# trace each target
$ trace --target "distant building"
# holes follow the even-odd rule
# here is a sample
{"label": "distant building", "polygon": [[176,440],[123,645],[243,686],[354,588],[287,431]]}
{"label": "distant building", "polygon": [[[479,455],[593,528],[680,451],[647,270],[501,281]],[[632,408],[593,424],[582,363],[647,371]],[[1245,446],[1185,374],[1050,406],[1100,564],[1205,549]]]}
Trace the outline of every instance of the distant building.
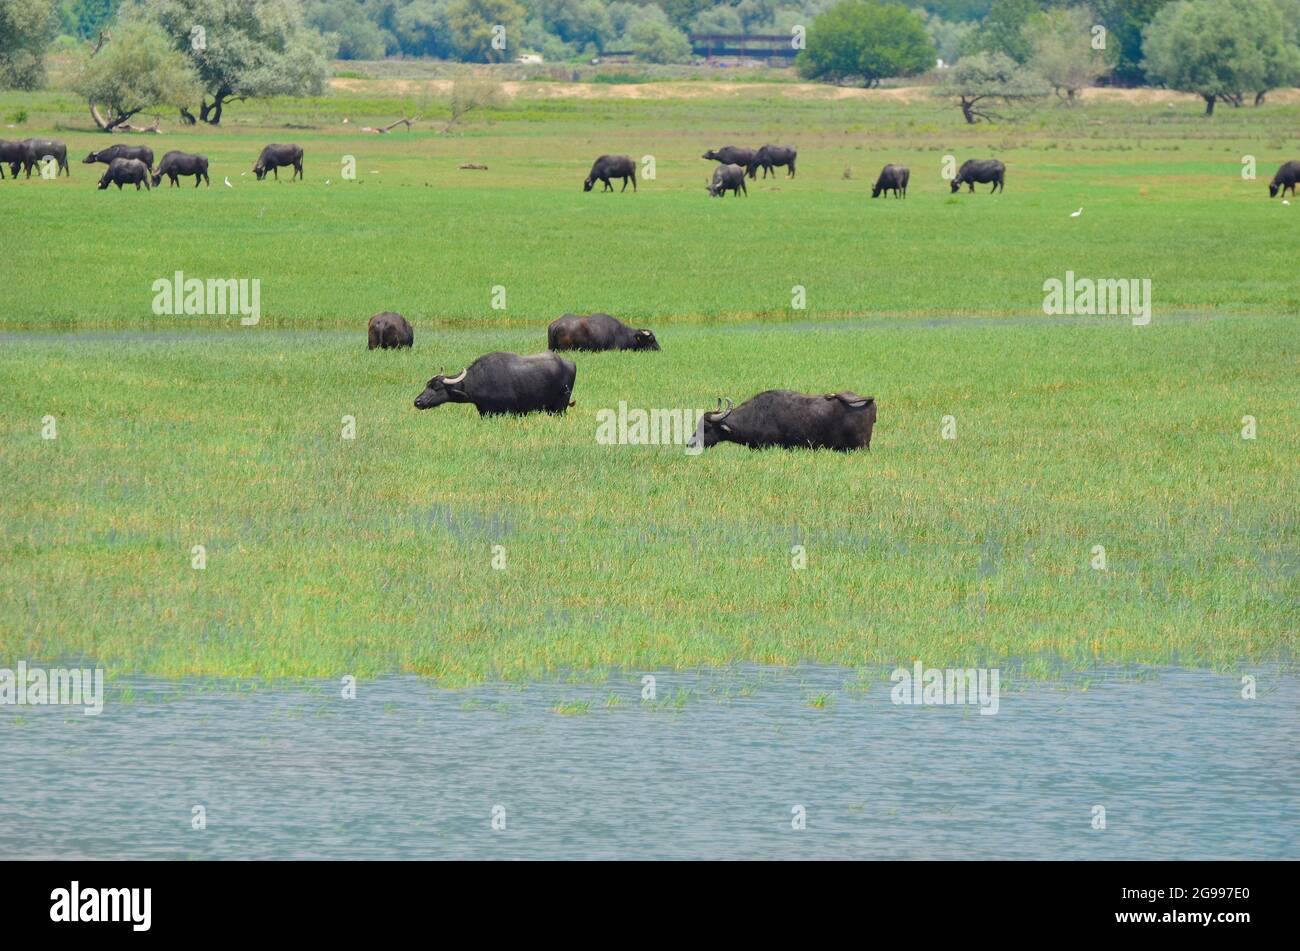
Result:
{"label": "distant building", "polygon": [[517,58],[516,62],[522,64],[535,65],[544,63],[544,57],[540,54],[530,53],[526,53],[521,55]]}
{"label": "distant building", "polygon": [[703,57],[707,60],[722,59],[748,59],[772,62],[785,66],[798,55],[799,50],[794,48],[790,34],[691,34],[689,38],[695,55]]}

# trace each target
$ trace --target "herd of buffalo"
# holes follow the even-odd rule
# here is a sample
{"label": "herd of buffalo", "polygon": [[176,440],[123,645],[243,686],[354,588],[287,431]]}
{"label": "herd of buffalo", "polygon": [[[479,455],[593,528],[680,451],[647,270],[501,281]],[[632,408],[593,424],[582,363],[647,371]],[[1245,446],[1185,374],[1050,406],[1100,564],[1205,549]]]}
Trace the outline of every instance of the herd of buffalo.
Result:
{"label": "herd of buffalo", "polygon": [[[422,411],[448,403],[472,403],[481,415],[565,412],[571,405],[577,367],[556,351],[660,350],[660,345],[651,330],[632,328],[608,314],[564,315],[548,325],[548,352],[525,356],[504,352],[486,353],[452,377],[441,373],[430,379],[413,404]],[[692,444],[703,449],[725,440],[751,447],[822,448],[844,451],[869,447],[876,416],[876,400],[848,391],[810,395],[786,390],[767,390],[736,406],[720,397],[716,410],[703,414]],[[164,176],[176,187],[181,176],[194,176],[196,186],[209,182],[207,157],[169,150],[155,168],[153,151],[149,147],[118,144],[88,154],[83,163],[108,165],[97,187],[105,190],[111,185],[159,186]],[[789,179],[795,176],[797,152],[793,148],[765,145],[757,149],[730,146],[705,152],[702,158],[719,163],[707,185],[709,196],[748,194],[746,179],[754,180],[761,168],[764,179],[783,166]],[[7,164],[13,178],[42,164],[70,177],[66,144],[50,138],[0,142],[0,179]],[[367,330],[370,350],[413,347],[414,329],[400,313],[384,312],[371,317]],[[636,192],[636,163],[627,155],[601,155],[582,184],[588,192],[600,181],[604,191],[614,191],[611,179],[622,179],[622,192],[630,182]],[[949,184],[952,192],[991,182],[993,192],[1004,190],[1005,165],[999,160],[965,161]],[[300,146],[273,144],[263,148],[253,169],[258,180],[292,166],[294,179],[303,177],[303,150]],[[886,164],[872,189],[873,198],[890,191],[897,198],[906,196],[910,172],[905,166]],[[1286,161],[1269,184],[1270,197],[1295,191],[1300,177],[1300,161]]]}
{"label": "herd of buffalo", "polygon": [[[413,402],[417,410],[431,409],[449,403],[472,403],[481,416],[541,412],[563,414],[571,405],[578,367],[556,351],[661,350],[652,330],[631,328],[610,314],[565,315],[548,325],[548,352],[524,356],[504,351],[482,355],[455,375],[436,374]],[[876,417],[876,400],[848,391],[824,394],[807,394],[785,390],[767,390],[738,406],[719,397],[716,410],[702,414],[691,445],[704,449],[726,440],[753,448],[822,448],[842,451],[869,448]],[[415,334],[409,322],[399,313],[385,312],[371,316],[368,327],[369,350],[412,348]]]}
{"label": "herd of buffalo", "polygon": [[[179,186],[179,176],[194,176],[196,186],[209,182],[207,157],[179,151],[168,151],[155,169],[153,152],[149,147],[120,144],[90,153],[82,163],[108,165],[98,184],[101,190],[113,185],[158,186],[166,176],[172,186]],[[706,187],[710,196],[749,194],[744,179],[754,180],[761,169],[765,179],[779,167],[786,167],[788,179],[796,176],[796,149],[768,144],[756,149],[731,146],[706,151],[701,158],[719,163]],[[33,168],[48,160],[57,171],[70,176],[66,145],[58,140],[33,138],[19,141],[0,140],[0,179],[4,178],[3,166],[7,164],[14,179],[22,168],[30,179]],[[600,155],[582,184],[585,191],[591,191],[599,181],[603,191],[613,191],[612,179],[621,179],[624,192],[629,182],[637,191],[636,164],[628,155]],[[1005,164],[997,159],[967,160],[950,181],[951,192],[956,193],[964,183],[973,193],[975,184],[992,184],[991,192],[1004,190]],[[279,167],[293,167],[293,178],[303,178],[303,148],[292,144],[270,144],[262,150],[252,170],[260,182],[269,172],[278,180]],[[910,171],[905,166],[886,164],[872,189],[872,198],[891,191],[896,198],[906,196]],[[1289,190],[1293,197],[1300,174],[1300,161],[1283,162],[1269,185],[1270,198]]]}

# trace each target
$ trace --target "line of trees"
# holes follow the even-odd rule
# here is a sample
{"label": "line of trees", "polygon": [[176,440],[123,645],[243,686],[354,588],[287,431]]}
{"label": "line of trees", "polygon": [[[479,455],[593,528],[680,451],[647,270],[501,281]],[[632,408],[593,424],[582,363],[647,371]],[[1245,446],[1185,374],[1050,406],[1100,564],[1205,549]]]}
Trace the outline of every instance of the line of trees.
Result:
{"label": "line of trees", "polygon": [[227,105],[255,97],[308,94],[322,90],[332,57],[426,56],[472,62],[502,61],[533,51],[554,62],[597,56],[608,50],[627,50],[645,62],[687,62],[693,57],[687,33],[776,33],[804,43],[796,62],[801,75],[819,81],[874,86],[884,79],[919,75],[942,65],[940,93],[953,98],[969,123],[998,118],[998,109],[1055,94],[1068,103],[1094,82],[1147,83],[1201,95],[1211,115],[1217,103],[1260,103],[1270,89],[1300,83],[1300,0],[734,0],[99,0],[1,0],[0,5],[0,85],[33,88],[44,82],[44,59],[52,41],[80,51],[75,83],[100,127],[112,132],[146,109],[175,106],[187,122],[219,123]]}

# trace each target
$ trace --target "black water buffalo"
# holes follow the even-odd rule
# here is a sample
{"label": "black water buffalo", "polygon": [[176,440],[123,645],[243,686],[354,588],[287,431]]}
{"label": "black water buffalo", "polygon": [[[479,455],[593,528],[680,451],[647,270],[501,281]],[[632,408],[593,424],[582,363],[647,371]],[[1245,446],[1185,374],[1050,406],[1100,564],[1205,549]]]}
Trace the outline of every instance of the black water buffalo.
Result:
{"label": "black water buffalo", "polygon": [[195,179],[195,188],[204,182],[210,186],[210,180],[208,176],[208,160],[206,156],[187,153],[179,151],[169,151],[164,156],[153,175],[153,186],[159,186],[164,175],[169,178],[171,186],[179,187],[179,177],[193,175]]}
{"label": "black water buffalo", "polygon": [[386,311],[373,315],[368,322],[368,350],[379,348],[384,349],[408,348],[413,346],[413,329],[407,320],[400,314]]}
{"label": "black water buffalo", "polygon": [[754,448],[776,447],[787,448],[823,448],[845,451],[869,447],[876,416],[876,405],[873,397],[862,397],[847,391],[822,395],[812,395],[784,390],[770,390],[758,394],[734,409],[729,399],[724,410],[720,399],[717,410],[702,415],[691,444],[695,447],[709,448],[724,440]]}
{"label": "black water buffalo", "polygon": [[268,172],[273,173],[278,182],[278,168],[292,166],[295,171],[291,179],[303,177],[303,149],[299,146],[291,144],[270,144],[262,150],[253,169],[258,181],[262,180]]}
{"label": "black water buffalo", "polygon": [[138,159],[152,170],[154,162],[154,152],[146,146],[132,146],[124,144],[115,144],[105,149],[91,152],[83,160],[83,164],[91,164],[100,163],[108,165],[116,158]]}
{"label": "black water buffalo", "polygon": [[32,169],[48,157],[55,159],[57,163],[57,168],[70,177],[70,171],[68,166],[66,145],[60,141],[47,139],[26,139],[21,143],[24,149],[22,161],[25,171],[26,177],[30,179]]}
{"label": "black water buffalo", "polygon": [[763,178],[767,177],[769,172],[775,175],[774,166],[787,166],[787,177],[795,177],[795,164],[797,153],[796,149],[778,146],[763,145],[755,154],[752,161],[747,166],[748,175],[751,179],[755,178],[757,169],[762,168],[764,173]]}
{"label": "black water buffalo", "polygon": [[570,350],[598,351],[619,350],[661,350],[654,334],[649,329],[634,329],[608,314],[598,313],[589,315],[566,314],[552,322],[548,328],[548,346],[551,351]]}
{"label": "black water buffalo", "polygon": [[525,356],[507,352],[493,352],[480,357],[456,376],[448,377],[441,373],[431,379],[413,404],[420,410],[436,407],[448,402],[473,403],[481,416],[497,414],[523,414],[540,411],[562,415],[572,404],[571,399],[577,367],[570,361],[550,352]]}
{"label": "black water buffalo", "polygon": [[630,178],[635,193],[637,187],[635,162],[628,156],[601,155],[594,163],[588,176],[584,181],[584,192],[590,192],[598,180],[604,183],[604,190],[613,191],[610,178],[620,178],[624,181],[621,191],[625,191]]}
{"label": "black water buffalo", "polygon": [[150,187],[149,176],[149,168],[139,159],[114,159],[109,165],[99,182],[98,186],[99,190],[105,190],[112,184],[116,184],[120,191],[124,184],[134,184],[138,192],[142,183],[147,191]]}
{"label": "black water buffalo", "polygon": [[879,177],[872,190],[872,198],[878,197],[882,192],[892,191],[895,197],[905,197],[910,176],[909,168],[890,164],[885,166],[882,170]]}
{"label": "black water buffalo", "polygon": [[710,150],[701,155],[703,159],[716,161],[723,165],[733,164],[748,168],[755,158],[757,150],[746,148],[728,146],[718,150]]}
{"label": "black water buffalo", "polygon": [[1297,181],[1300,181],[1300,161],[1289,161],[1280,166],[1269,187],[1269,197],[1275,197],[1280,189],[1284,197],[1288,188],[1294,198]]}
{"label": "black water buffalo", "polygon": [[951,183],[951,193],[957,193],[962,184],[967,184],[972,194],[976,183],[993,183],[990,194],[1004,189],[1005,164],[999,160],[967,160],[961,167]]}
{"label": "black water buffalo", "polygon": [[18,170],[22,163],[25,155],[25,144],[19,141],[0,140],[0,179],[4,179],[3,165],[9,165],[12,177],[17,178]]}
{"label": "black water buffalo", "polygon": [[714,197],[723,197],[728,189],[738,198],[743,190],[747,198],[747,187],[744,180],[746,172],[744,168],[735,164],[716,166],[711,182],[707,186],[708,193]]}

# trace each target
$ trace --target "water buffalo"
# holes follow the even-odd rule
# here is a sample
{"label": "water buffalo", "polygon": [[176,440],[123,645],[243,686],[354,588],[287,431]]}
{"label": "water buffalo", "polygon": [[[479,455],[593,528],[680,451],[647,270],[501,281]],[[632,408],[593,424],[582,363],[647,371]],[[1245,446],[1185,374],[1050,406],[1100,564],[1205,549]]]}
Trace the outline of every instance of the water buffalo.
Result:
{"label": "water buffalo", "polygon": [[303,177],[303,149],[299,146],[291,144],[270,144],[262,150],[253,169],[258,181],[262,180],[268,172],[272,172],[278,182],[278,168],[292,166],[295,171],[291,179]]}
{"label": "water buffalo", "polygon": [[523,414],[540,411],[561,415],[573,404],[570,399],[576,375],[575,364],[550,352],[525,356],[507,352],[493,352],[480,357],[456,376],[448,377],[441,373],[429,380],[424,390],[413,403],[420,410],[436,407],[448,402],[473,403],[481,416],[497,414]]}
{"label": "water buffalo", "polygon": [[1280,189],[1284,197],[1288,188],[1294,198],[1297,181],[1300,181],[1300,161],[1293,160],[1283,164],[1278,170],[1269,186],[1269,197],[1275,197]]}
{"label": "water buffalo", "polygon": [[747,188],[744,181],[746,172],[743,167],[733,164],[716,166],[711,182],[707,183],[707,191],[711,197],[723,197],[728,189],[738,198],[743,190],[747,198]]}
{"label": "water buffalo", "polygon": [[588,176],[584,181],[584,192],[590,192],[598,180],[604,183],[603,190],[613,191],[610,178],[620,178],[624,181],[621,191],[625,191],[630,178],[635,193],[637,188],[635,162],[628,156],[601,155],[594,163]]}
{"label": "water buffalo", "polygon": [[910,174],[909,170],[905,167],[890,164],[883,167],[879,177],[872,190],[872,198],[878,197],[882,192],[893,191],[895,197],[905,197]]}
{"label": "water buffalo", "polygon": [[615,350],[661,350],[653,333],[647,329],[634,329],[608,314],[597,313],[587,316],[566,314],[552,322],[548,328],[548,346],[551,351],[570,350],[600,351]]}
{"label": "water buffalo", "polygon": [[716,161],[723,165],[734,164],[747,168],[755,160],[756,150],[747,148],[728,146],[718,150],[710,150],[701,155],[703,159]]}
{"label": "water buffalo", "polygon": [[91,164],[100,163],[108,165],[116,158],[138,159],[152,170],[154,162],[154,152],[146,146],[132,146],[124,144],[115,144],[106,149],[90,152],[84,160],[82,164]]}
{"label": "water buffalo", "polygon": [[17,178],[18,170],[22,163],[25,155],[25,147],[24,143],[17,141],[0,140],[0,179],[4,179],[3,165],[9,165],[12,177]]}
{"label": "water buffalo", "polygon": [[1004,189],[1005,164],[998,160],[968,160],[962,165],[957,174],[951,182],[951,192],[956,194],[963,183],[968,185],[969,189],[973,194],[975,184],[993,182],[990,194]]}
{"label": "water buffalo", "polygon": [[169,151],[164,156],[153,175],[153,186],[159,186],[164,175],[170,178],[170,186],[179,187],[178,177],[194,175],[196,188],[203,183],[211,184],[208,175],[208,160],[206,156],[192,154],[179,151]]}
{"label": "water buffalo", "polygon": [[58,140],[36,139],[25,139],[21,144],[24,148],[22,160],[26,175],[30,180],[32,168],[41,163],[45,158],[49,157],[56,160],[58,169],[70,176],[70,172],[67,160],[67,149],[65,144]]}
{"label": "water buffalo", "polygon": [[400,314],[386,311],[373,315],[368,322],[368,350],[379,348],[384,349],[408,348],[413,346],[413,329],[407,320]]}
{"label": "water buffalo", "polygon": [[847,391],[822,395],[811,395],[785,390],[770,390],[758,394],[734,409],[729,399],[725,410],[720,399],[717,410],[702,414],[691,444],[695,447],[709,448],[722,441],[730,441],[753,448],[777,447],[786,448],[823,448],[845,451],[869,447],[876,416],[876,405],[873,397],[863,397]]}
{"label": "water buffalo", "polygon": [[149,168],[139,159],[122,159],[113,159],[97,185],[100,190],[105,190],[112,184],[116,184],[120,191],[124,184],[135,184],[138,192],[142,183],[147,191],[150,187],[149,176]]}
{"label": "water buffalo", "polygon": [[769,145],[763,145],[755,154],[753,159],[747,166],[748,176],[754,180],[757,169],[761,167],[764,173],[763,178],[767,177],[769,172],[775,175],[774,166],[787,166],[787,177],[795,177],[795,163],[797,151],[791,148]]}

